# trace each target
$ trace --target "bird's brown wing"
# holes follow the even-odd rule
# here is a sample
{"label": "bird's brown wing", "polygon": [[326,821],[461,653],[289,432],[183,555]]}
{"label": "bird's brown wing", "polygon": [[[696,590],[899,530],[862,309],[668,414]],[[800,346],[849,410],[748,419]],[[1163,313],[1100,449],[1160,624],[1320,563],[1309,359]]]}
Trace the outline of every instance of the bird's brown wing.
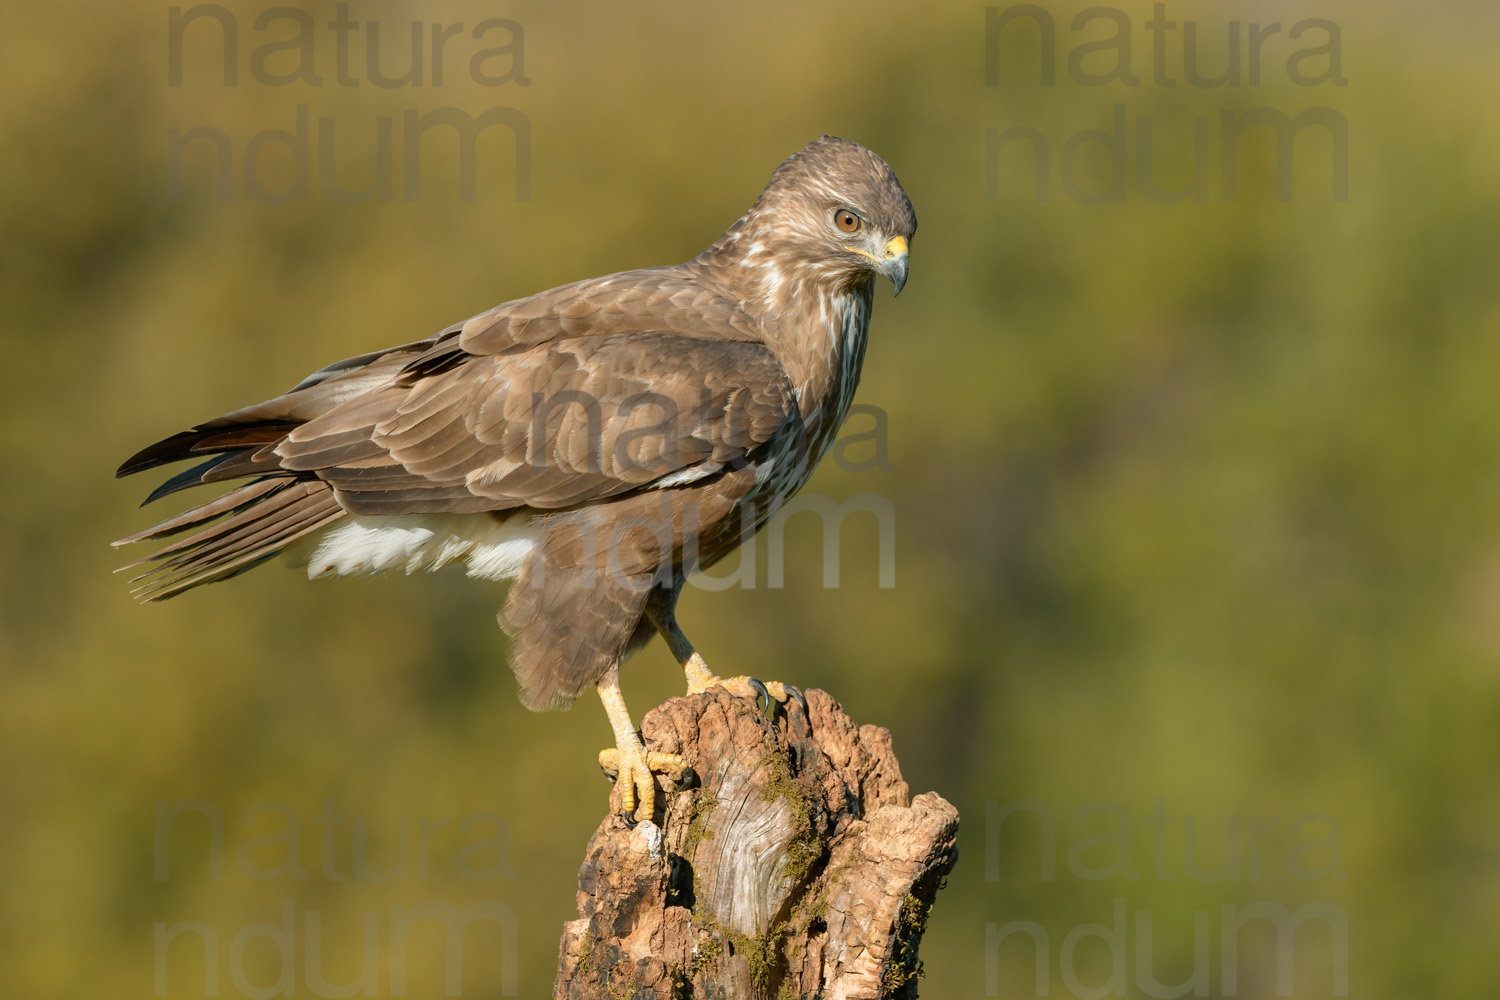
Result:
{"label": "bird's brown wing", "polygon": [[750,339],[753,332],[734,305],[678,268],[623,273],[563,287],[498,307],[421,341],[329,365],[278,398],[219,417],[143,449],[120,467],[121,476],[189,458],[206,459],[173,477],[152,493],[147,502],[195,485],[248,478],[251,482],[116,544],[195,532],[137,563],[155,562],[157,577],[141,589],[155,601],[250,568],[294,539],[330,524],[347,512],[402,513],[560,508],[703,475],[742,459],[795,415],[790,384],[774,354]]}
{"label": "bird's brown wing", "polygon": [[761,344],[658,333],[620,333],[607,336],[560,340],[485,356],[466,354],[460,363],[433,373],[393,380],[294,428],[260,460],[294,473],[310,473],[334,487],[341,506],[356,514],[501,511],[522,507],[551,511],[611,497],[656,484],[686,481],[738,463],[792,419],[796,407],[790,382],[776,357]]}
{"label": "bird's brown wing", "polygon": [[437,336],[432,353],[438,355],[453,346],[473,355],[492,355],[574,338],[610,336],[622,333],[657,333],[680,334],[701,339],[758,341],[760,331],[736,301],[705,282],[689,264],[625,272],[566,285],[508,303],[474,317]]}

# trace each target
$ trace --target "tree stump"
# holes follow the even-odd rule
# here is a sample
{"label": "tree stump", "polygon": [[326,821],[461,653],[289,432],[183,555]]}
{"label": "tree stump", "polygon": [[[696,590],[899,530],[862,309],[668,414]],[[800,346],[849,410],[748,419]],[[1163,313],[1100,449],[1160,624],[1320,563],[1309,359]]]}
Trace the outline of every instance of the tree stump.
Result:
{"label": "tree stump", "polygon": [[806,713],[794,700],[771,722],[752,701],[719,690],[669,701],[644,716],[642,730],[648,749],[683,755],[697,778],[697,787],[661,792],[653,821],[629,829],[619,815],[618,789],[579,870],[579,918],[564,925],[554,998],[595,1000],[602,997],[687,998],[702,1000],[916,997],[921,968],[917,950],[934,897],[956,861],[957,810],[934,792],[911,799],[885,728],[855,725],[825,691],[808,690]]}

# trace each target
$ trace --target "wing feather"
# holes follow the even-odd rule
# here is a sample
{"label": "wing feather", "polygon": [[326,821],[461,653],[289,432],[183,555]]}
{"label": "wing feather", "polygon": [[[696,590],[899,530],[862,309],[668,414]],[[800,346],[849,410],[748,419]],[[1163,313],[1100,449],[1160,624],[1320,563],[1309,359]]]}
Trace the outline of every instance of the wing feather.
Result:
{"label": "wing feather", "polygon": [[788,378],[773,354],[761,344],[649,333],[565,341],[511,354],[479,358],[357,398],[296,428],[275,449],[283,469],[313,474],[335,486],[354,511],[420,511],[565,507],[631,492],[709,460],[725,467],[744,457],[795,419],[795,398]]}
{"label": "wing feather", "polygon": [[208,459],[168,480],[151,499],[199,484],[252,476],[250,482],[126,540],[134,542],[192,530],[194,534],[148,557],[162,577],[146,595],[155,600],[243,570],[340,515],[561,509],[647,490],[698,482],[736,464],[800,419],[788,374],[740,307],[682,266],[625,273],[566,286],[500,306],[417,342],[341,361],[311,374],[282,396],[226,414],[143,449],[121,466],[119,476],[191,458]]}

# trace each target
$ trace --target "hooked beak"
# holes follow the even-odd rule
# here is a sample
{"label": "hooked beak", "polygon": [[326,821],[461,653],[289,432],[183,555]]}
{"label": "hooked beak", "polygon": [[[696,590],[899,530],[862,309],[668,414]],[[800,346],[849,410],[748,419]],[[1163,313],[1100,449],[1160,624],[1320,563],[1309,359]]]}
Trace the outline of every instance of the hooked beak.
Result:
{"label": "hooked beak", "polygon": [[879,263],[879,272],[893,282],[895,297],[899,295],[906,282],[908,271],[908,246],[904,237],[896,236],[886,245],[884,257]]}
{"label": "hooked beak", "polygon": [[897,236],[887,243],[882,257],[877,257],[873,254],[856,246],[846,245],[845,249],[875,261],[877,271],[892,281],[895,289],[894,295],[898,296],[906,282],[908,267],[908,246],[904,237]]}

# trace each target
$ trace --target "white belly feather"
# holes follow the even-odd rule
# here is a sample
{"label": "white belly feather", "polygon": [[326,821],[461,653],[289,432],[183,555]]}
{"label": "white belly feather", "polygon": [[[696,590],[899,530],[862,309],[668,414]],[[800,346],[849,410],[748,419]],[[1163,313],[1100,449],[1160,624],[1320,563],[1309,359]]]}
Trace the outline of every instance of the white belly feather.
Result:
{"label": "white belly feather", "polygon": [[533,544],[529,515],[517,514],[501,523],[487,513],[472,514],[420,514],[393,516],[347,516],[334,526],[287,550],[287,562],[294,567],[306,566],[309,578],[374,574],[394,570],[411,574],[421,571],[432,571],[459,560],[466,564],[468,577],[499,581],[515,579],[531,554]]}

